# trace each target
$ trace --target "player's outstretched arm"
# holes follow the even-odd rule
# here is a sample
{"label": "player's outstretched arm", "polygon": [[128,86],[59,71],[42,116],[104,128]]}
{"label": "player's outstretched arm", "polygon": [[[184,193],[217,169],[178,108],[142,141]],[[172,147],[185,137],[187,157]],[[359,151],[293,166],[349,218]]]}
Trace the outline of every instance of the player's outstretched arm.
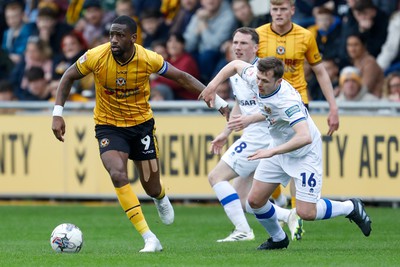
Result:
{"label": "player's outstretched arm", "polygon": [[55,106],[54,107],[53,114],[52,127],[53,133],[58,140],[64,142],[65,126],[65,122],[62,116],[63,106],[64,108],[65,103],[68,98],[72,85],[74,81],[83,77],[77,70],[75,64],[74,64],[67,69],[67,70],[63,75],[58,86],[56,94]]}
{"label": "player's outstretched arm", "polygon": [[[168,70],[162,75],[169,79],[173,80],[178,83],[183,87],[188,90],[195,93],[200,93],[205,89],[205,85],[188,73],[182,71],[168,63]],[[213,107],[221,113],[228,121],[229,117],[230,111],[228,103],[217,95],[216,97],[217,105],[212,106],[209,102],[205,101],[209,107]]]}
{"label": "player's outstretched arm", "polygon": [[311,67],[315,74],[322,91],[325,98],[329,104],[328,124],[329,128],[327,135],[331,136],[334,131],[338,130],[339,126],[339,120],[338,109],[335,98],[333,93],[333,89],[331,81],[327,72],[323,65],[321,63]]}
{"label": "player's outstretched arm", "polygon": [[230,77],[237,73],[241,74],[244,68],[248,66],[251,66],[251,64],[245,62],[240,60],[233,60],[221,69],[220,71],[208,85],[201,93],[199,97],[199,99],[203,99],[207,104],[208,102],[210,107],[214,107],[216,98],[216,91],[219,85]]}

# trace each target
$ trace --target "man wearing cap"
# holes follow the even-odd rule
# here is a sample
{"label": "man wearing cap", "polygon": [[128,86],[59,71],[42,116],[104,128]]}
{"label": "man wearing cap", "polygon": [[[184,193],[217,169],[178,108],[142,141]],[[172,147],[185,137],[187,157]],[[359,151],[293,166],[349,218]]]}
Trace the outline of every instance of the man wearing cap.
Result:
{"label": "man wearing cap", "polygon": [[339,102],[350,101],[375,101],[380,99],[370,93],[369,94],[367,87],[362,85],[360,71],[356,68],[352,66],[348,66],[343,68],[340,74],[339,82],[340,88],[340,93],[336,100]]}

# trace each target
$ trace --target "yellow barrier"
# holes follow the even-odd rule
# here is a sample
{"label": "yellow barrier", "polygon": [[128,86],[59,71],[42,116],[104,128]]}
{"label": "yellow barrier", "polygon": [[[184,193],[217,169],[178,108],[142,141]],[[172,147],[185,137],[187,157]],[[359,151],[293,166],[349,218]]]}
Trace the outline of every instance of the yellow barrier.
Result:
{"label": "yellow barrier", "polygon": [[[51,115],[26,116],[22,115],[2,115],[0,134],[0,197],[16,196],[43,197],[57,197],[114,198],[115,194],[110,180],[102,165],[94,135],[94,124],[91,114],[65,116],[67,128],[65,143],[60,142],[54,138],[51,129]],[[400,200],[399,162],[400,158],[398,134],[400,129],[397,117],[372,117],[342,116],[339,132],[335,133],[333,137],[323,136],[324,176],[323,195],[339,199],[355,196],[373,200]],[[218,163],[219,157],[209,152],[210,142],[224,127],[224,119],[216,115],[176,116],[156,116],[157,134],[160,150],[162,178],[171,197],[188,198],[216,198],[207,181],[207,173]],[[129,173],[134,189],[141,197],[146,196],[138,181],[132,163],[129,163]],[[312,116],[323,134],[327,133],[326,116]],[[230,143],[240,135],[231,136]]]}

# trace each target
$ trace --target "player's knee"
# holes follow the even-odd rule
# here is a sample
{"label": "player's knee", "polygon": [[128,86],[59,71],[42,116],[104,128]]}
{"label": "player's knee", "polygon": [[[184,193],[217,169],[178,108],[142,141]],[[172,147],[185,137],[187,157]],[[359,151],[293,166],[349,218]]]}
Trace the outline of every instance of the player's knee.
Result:
{"label": "player's knee", "polygon": [[296,211],[296,212],[300,218],[306,221],[311,221],[315,220],[316,216],[316,212],[314,210],[310,209],[299,209],[297,206]]}
{"label": "player's knee", "polygon": [[217,172],[211,171],[208,176],[208,180],[211,186],[213,186],[217,183],[220,182],[219,178],[218,178],[219,176],[215,173]]}
{"label": "player's knee", "polygon": [[251,209],[257,209],[262,207],[265,203],[263,203],[258,199],[252,196],[249,196],[247,202],[248,200],[248,203]]}
{"label": "player's knee", "polygon": [[111,170],[109,173],[114,187],[119,188],[129,183],[128,176],[127,178],[127,173],[122,171],[116,170]]}

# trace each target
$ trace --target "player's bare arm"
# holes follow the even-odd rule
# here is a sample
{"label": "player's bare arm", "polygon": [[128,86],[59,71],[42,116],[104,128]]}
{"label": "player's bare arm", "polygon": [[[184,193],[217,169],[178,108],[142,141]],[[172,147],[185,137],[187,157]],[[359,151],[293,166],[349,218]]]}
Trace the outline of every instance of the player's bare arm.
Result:
{"label": "player's bare arm", "polygon": [[228,123],[228,128],[234,131],[240,131],[249,126],[250,124],[258,122],[265,120],[265,116],[260,113],[255,113],[257,114],[247,115],[239,115],[231,116],[231,118]]}
{"label": "player's bare arm", "polygon": [[65,122],[62,116],[62,108],[68,98],[72,85],[74,81],[83,77],[77,70],[75,63],[69,67],[62,77],[58,86],[56,95],[55,106],[53,113],[52,127],[53,133],[58,140],[62,142],[64,141],[65,127]]}
{"label": "player's bare arm", "polygon": [[243,69],[247,67],[248,66],[252,66],[252,65],[243,61],[239,60],[233,60],[221,69],[220,71],[208,85],[201,93],[198,99],[202,99],[208,103],[210,103],[210,107],[213,107],[215,103],[216,91],[219,85],[230,77],[238,73],[239,75],[242,73]]}
{"label": "player's bare arm", "polygon": [[327,101],[329,105],[328,123],[329,129],[327,134],[330,136],[332,135],[334,131],[338,130],[339,126],[339,120],[338,109],[335,98],[333,93],[333,89],[331,81],[328,74],[326,70],[322,64],[318,64],[311,67],[315,74],[324,96]]}
{"label": "player's bare arm", "polygon": [[264,149],[256,151],[254,154],[248,157],[249,160],[254,160],[262,158],[267,158],[271,157],[275,155],[287,153],[295,150],[305,146],[312,143],[312,139],[311,135],[309,131],[308,124],[305,120],[303,120],[294,125],[292,128],[295,132],[295,134],[289,141],[285,143],[270,149]]}
{"label": "player's bare arm", "polygon": [[[228,126],[228,122],[225,127],[221,133],[215,137],[213,141],[211,141],[211,146],[210,151],[215,154],[220,154],[222,151],[223,146],[225,145],[228,139],[228,138],[232,131]],[[241,113],[239,105],[237,101],[236,100],[235,105],[234,105],[230,114],[229,121],[235,116],[240,115],[241,115]]]}
{"label": "player's bare arm", "polygon": [[[165,77],[173,80],[178,83],[186,89],[193,92],[197,93],[201,93],[206,86],[188,73],[184,72],[180,70],[168,63],[168,70],[162,75]],[[228,103],[218,96],[217,96],[220,104],[214,107],[228,120],[229,118],[230,111]],[[209,107],[212,107],[209,102],[205,101]]]}

